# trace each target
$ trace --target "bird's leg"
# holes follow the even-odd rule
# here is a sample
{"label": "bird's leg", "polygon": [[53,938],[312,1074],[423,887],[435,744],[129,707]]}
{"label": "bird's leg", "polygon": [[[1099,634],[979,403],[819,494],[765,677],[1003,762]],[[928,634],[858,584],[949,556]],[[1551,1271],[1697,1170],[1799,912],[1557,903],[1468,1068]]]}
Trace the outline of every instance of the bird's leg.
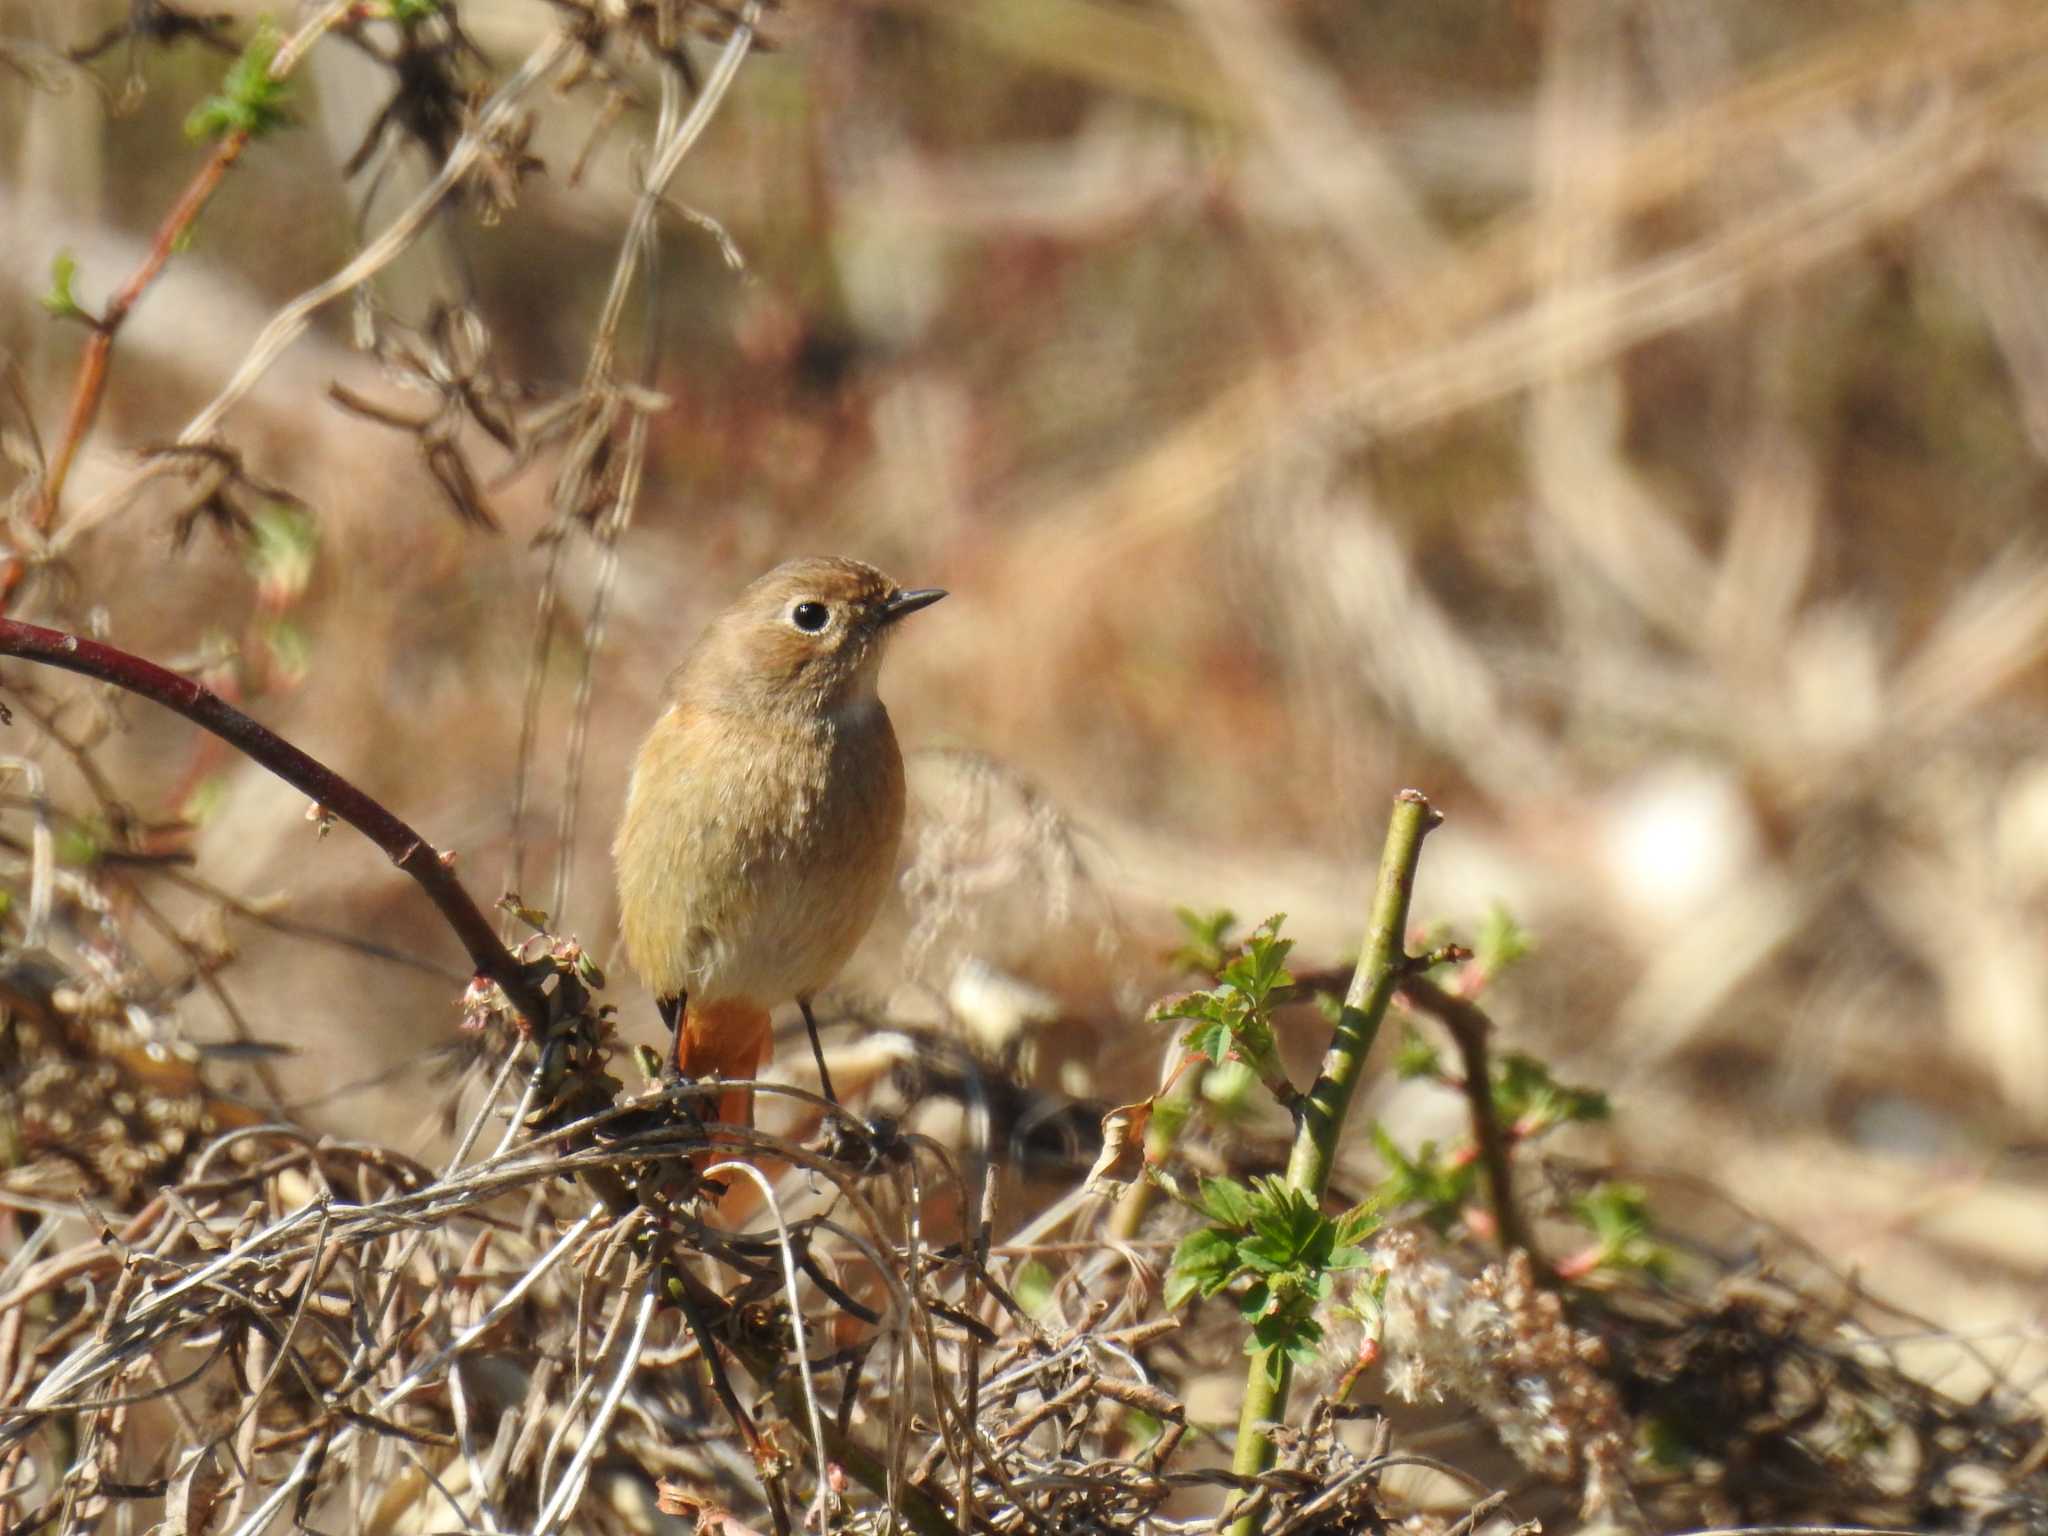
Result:
{"label": "bird's leg", "polygon": [[[657,1012],[672,1036],[664,1055],[660,1079],[665,1088],[688,1080],[681,1067],[681,1052],[688,993],[681,992],[656,999]],[[677,1101],[676,1108],[692,1122],[701,1127],[709,1116],[711,1102],[695,1096],[686,1096]]]}
{"label": "bird's leg", "polygon": [[836,1108],[839,1104],[826,1063],[816,1022],[813,1014],[809,997],[799,997],[797,1001],[804,1020],[813,1054],[820,1076],[821,1092]]}
{"label": "bird's leg", "polygon": [[669,1047],[664,1056],[663,1079],[670,1082],[680,1076],[678,1065],[678,1049],[681,1027],[687,1001],[687,993],[680,993],[656,999],[657,1012],[672,1036]]}

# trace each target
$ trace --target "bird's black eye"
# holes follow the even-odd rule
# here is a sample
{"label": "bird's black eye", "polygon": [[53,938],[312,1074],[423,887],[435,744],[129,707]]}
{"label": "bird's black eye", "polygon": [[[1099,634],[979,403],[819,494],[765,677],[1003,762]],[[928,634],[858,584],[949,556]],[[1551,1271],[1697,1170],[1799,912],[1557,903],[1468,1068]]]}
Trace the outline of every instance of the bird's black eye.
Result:
{"label": "bird's black eye", "polygon": [[829,611],[825,604],[811,599],[797,603],[791,612],[791,622],[801,631],[814,634],[824,630],[829,620]]}

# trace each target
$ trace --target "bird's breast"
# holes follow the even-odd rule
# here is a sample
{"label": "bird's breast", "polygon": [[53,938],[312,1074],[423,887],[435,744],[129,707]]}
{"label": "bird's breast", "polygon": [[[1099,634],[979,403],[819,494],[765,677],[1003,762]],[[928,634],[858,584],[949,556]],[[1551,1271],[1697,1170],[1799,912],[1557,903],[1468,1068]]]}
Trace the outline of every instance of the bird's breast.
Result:
{"label": "bird's breast", "polygon": [[904,812],[904,770],[887,714],[879,704],[837,720],[824,712],[796,722],[670,709],[642,747],[615,849],[627,957],[657,995],[746,996],[770,1005],[817,990],[833,978],[864,934],[892,881]]}

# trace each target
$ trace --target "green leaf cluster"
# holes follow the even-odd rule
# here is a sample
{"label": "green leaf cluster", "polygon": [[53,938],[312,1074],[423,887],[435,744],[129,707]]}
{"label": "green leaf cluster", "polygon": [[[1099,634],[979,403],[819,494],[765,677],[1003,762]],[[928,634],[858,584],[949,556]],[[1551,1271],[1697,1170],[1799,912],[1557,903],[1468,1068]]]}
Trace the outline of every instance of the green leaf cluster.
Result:
{"label": "green leaf cluster", "polygon": [[1505,906],[1496,903],[1481,922],[1473,947],[1473,959],[1488,978],[1494,977],[1532,952],[1535,946],[1533,936],[1520,926]]}
{"label": "green leaf cluster", "polygon": [[288,84],[270,73],[279,42],[273,29],[261,28],[226,74],[220,91],[201,102],[186,119],[185,132],[193,140],[220,139],[238,131],[257,139],[293,121],[287,108],[289,92]]}
{"label": "green leaf cluster", "polygon": [[50,287],[39,297],[39,303],[53,318],[88,320],[92,318],[77,299],[74,286],[77,272],[77,261],[69,250],[61,250],[52,258]]}
{"label": "green leaf cluster", "polygon": [[249,518],[249,535],[244,548],[244,559],[266,602],[274,607],[286,607],[302,596],[313,575],[320,541],[318,525],[303,509],[275,501],[254,512]]}
{"label": "green leaf cluster", "polygon": [[[1153,1013],[1154,1020],[1188,1019],[1192,1025],[1181,1038],[1184,1050],[1217,1066],[1234,1059],[1245,1062],[1287,1103],[1295,1097],[1279,1061],[1271,1019],[1275,993],[1293,985],[1284,963],[1294,941],[1278,936],[1285,914],[1276,914],[1254,930],[1239,953],[1221,966],[1214,988],[1186,993],[1162,1002]],[[1229,914],[1220,912],[1207,935],[1219,939],[1227,929]],[[1183,920],[1194,933],[1196,921],[1184,913]]]}
{"label": "green leaf cluster", "polygon": [[1443,1152],[1434,1141],[1424,1141],[1413,1156],[1403,1152],[1382,1124],[1376,1122],[1369,1128],[1374,1146],[1387,1171],[1373,1198],[1376,1205],[1386,1208],[1421,1206],[1424,1218],[1440,1230],[1452,1224],[1473,1197],[1477,1178],[1477,1162],[1469,1153]]}
{"label": "green leaf cluster", "polygon": [[1176,907],[1176,916],[1184,931],[1184,942],[1167,955],[1168,963],[1178,971],[1214,977],[1225,968],[1232,948],[1231,934],[1237,923],[1235,912],[1220,908],[1203,914],[1187,907]]}
{"label": "green leaf cluster", "polygon": [[1441,1054],[1420,1032],[1411,1021],[1404,1021],[1392,1064],[1398,1078],[1405,1081],[1422,1079],[1441,1080],[1446,1076]]}
{"label": "green leaf cluster", "polygon": [[98,863],[106,852],[117,845],[113,832],[101,818],[92,817],[63,821],[57,826],[54,852],[58,863],[69,868],[89,868]]}
{"label": "green leaf cluster", "polygon": [[1671,1252],[1651,1237],[1647,1191],[1636,1185],[1622,1182],[1603,1182],[1574,1204],[1574,1212],[1594,1234],[1596,1249],[1590,1269],[1645,1273],[1661,1279],[1671,1266]]}
{"label": "green leaf cluster", "polygon": [[1605,1121],[1611,1114],[1610,1102],[1604,1092],[1559,1083],[1545,1063],[1524,1053],[1505,1053],[1493,1067],[1493,1098],[1499,1117],[1524,1138],[1543,1133],[1561,1124]]}
{"label": "green leaf cluster", "polygon": [[[1370,1129],[1376,1149],[1387,1172],[1375,1194],[1383,1208],[1420,1206],[1425,1219],[1440,1229],[1447,1228],[1475,1196],[1479,1168],[1469,1143],[1442,1150],[1435,1142],[1424,1142],[1413,1155],[1403,1151],[1380,1124]],[[1558,1082],[1546,1064],[1523,1053],[1505,1053],[1492,1064],[1492,1096],[1497,1119],[1513,1129],[1512,1141],[1525,1141],[1562,1125],[1606,1119],[1611,1109],[1604,1093]],[[1395,1069],[1403,1079],[1453,1080],[1439,1052],[1409,1025],[1395,1054]]]}
{"label": "green leaf cluster", "polygon": [[1312,1199],[1277,1176],[1256,1177],[1249,1186],[1228,1178],[1203,1179],[1198,1206],[1210,1221],[1180,1242],[1168,1271],[1166,1305],[1176,1309],[1197,1296],[1213,1296],[1240,1279],[1249,1281],[1237,1303],[1250,1330],[1245,1345],[1247,1354],[1270,1348],[1269,1368],[1277,1370],[1282,1357],[1301,1365],[1313,1361],[1324,1336],[1317,1310],[1330,1299],[1338,1273],[1363,1268],[1369,1260],[1362,1242],[1379,1224],[1373,1205],[1361,1205],[1334,1219],[1324,1215]]}

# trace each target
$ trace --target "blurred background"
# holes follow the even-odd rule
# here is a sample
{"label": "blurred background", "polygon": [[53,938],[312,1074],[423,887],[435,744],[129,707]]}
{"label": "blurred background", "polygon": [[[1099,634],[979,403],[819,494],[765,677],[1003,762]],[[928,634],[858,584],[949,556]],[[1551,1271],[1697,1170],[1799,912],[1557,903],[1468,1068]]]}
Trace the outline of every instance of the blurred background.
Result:
{"label": "blurred background", "polygon": [[[479,182],[355,294],[331,302],[216,424],[245,480],[205,459],[139,465],[215,401],[279,307],[337,272],[418,198],[472,106],[580,8],[494,0],[408,77],[382,6],[315,46],[290,86],[296,127],[251,146],[117,338],[106,396],[16,615],[103,634],[204,676],[423,830],[487,903],[509,886],[607,957],[615,929],[606,848],[633,748],[697,628],[749,578],[789,554],[845,552],[954,595],[900,636],[883,687],[914,768],[903,898],[847,976],[846,998],[890,1016],[1041,1030],[1044,1083],[1114,1103],[1149,1091],[1166,1038],[1142,1010],[1168,984],[1175,906],[1286,914],[1303,963],[1334,964],[1355,948],[1391,791],[1414,784],[1449,817],[1426,852],[1417,912],[1466,933],[1501,902],[1541,946],[1491,998],[1508,1042],[1614,1095],[1616,1118],[1584,1150],[1647,1174],[1697,1174],[2006,1364],[2041,1356],[2048,1224],[2048,12],[2027,0],[1462,0],[1393,10],[1320,0],[855,0],[777,6],[670,190],[617,337],[617,383],[646,389],[644,476],[624,518],[562,493],[577,438],[547,413],[580,389],[645,167],[655,98],[629,48],[560,63]],[[448,1093],[418,1054],[456,1027],[462,957],[411,885],[346,830],[317,838],[302,798],[156,710],[33,678],[154,836],[253,916],[186,889],[158,897],[187,947],[133,958],[165,984],[234,949],[214,978],[258,1034],[296,1047],[278,1074],[318,1125],[426,1144]],[[228,23],[167,36],[162,6],[0,0],[0,346],[18,372],[0,484],[17,487],[58,437],[87,334],[39,306],[63,257],[88,311],[126,280],[207,152],[180,129],[271,6],[206,0]],[[1457,1103],[1375,1082],[1366,1108],[1450,1135]],[[374,941],[425,963],[378,963],[258,917]],[[222,1038],[222,998],[195,987],[178,1008],[193,1038]],[[654,1039],[652,1007],[614,967],[627,1033]],[[108,901],[149,887],[140,864],[100,871]],[[681,42],[708,72],[729,28]]]}

